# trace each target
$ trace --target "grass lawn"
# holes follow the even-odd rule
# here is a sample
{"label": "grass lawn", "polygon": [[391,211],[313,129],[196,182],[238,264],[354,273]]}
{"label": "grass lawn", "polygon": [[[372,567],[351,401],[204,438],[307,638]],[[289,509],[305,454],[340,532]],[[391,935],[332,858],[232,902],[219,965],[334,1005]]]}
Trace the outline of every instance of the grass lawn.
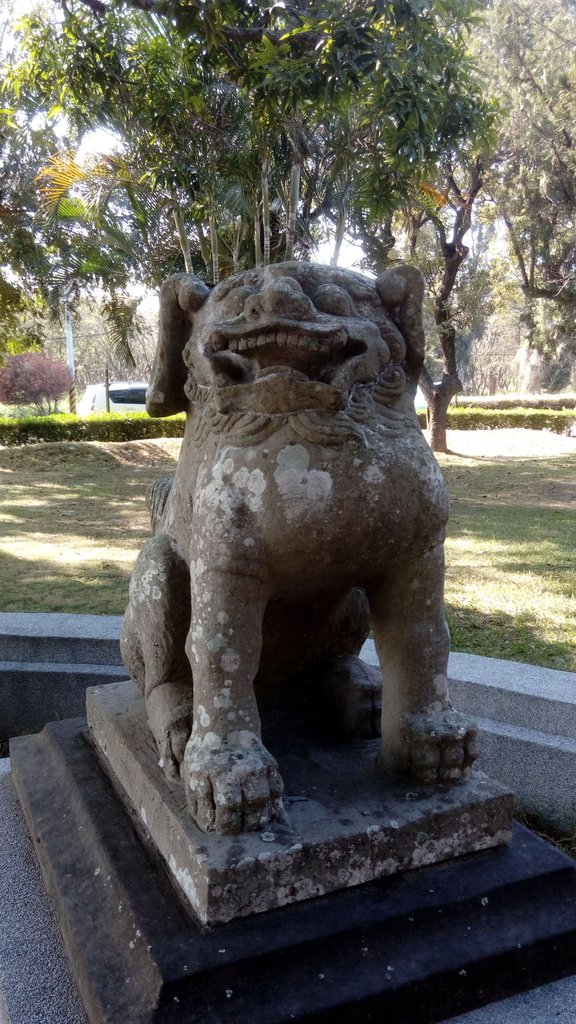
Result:
{"label": "grass lawn", "polygon": [[[483,455],[464,441],[456,454],[440,457],[452,497],[452,510],[447,547],[447,605],[454,649],[576,671],[576,589],[574,566],[576,543],[576,445],[556,436],[556,448],[532,454],[539,441],[528,436],[539,432],[516,430],[489,434],[523,435],[523,445],[504,443],[504,451]],[[125,443],[55,443],[0,450],[0,610],[121,614],[125,608],[131,566],[149,530],[144,495],[148,482],[173,470],[181,443],[175,439]]]}
{"label": "grass lawn", "polygon": [[576,577],[574,569],[576,546],[576,455],[533,459],[522,457],[483,461],[447,456],[440,459],[453,501],[446,552],[447,564],[446,599],[453,649],[567,670],[576,671]]}

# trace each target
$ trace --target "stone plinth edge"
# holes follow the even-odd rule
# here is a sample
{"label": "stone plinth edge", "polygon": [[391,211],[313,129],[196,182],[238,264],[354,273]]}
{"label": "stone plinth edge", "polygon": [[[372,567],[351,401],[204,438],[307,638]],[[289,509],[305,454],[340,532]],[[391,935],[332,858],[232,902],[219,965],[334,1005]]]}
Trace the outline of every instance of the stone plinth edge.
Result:
{"label": "stone plinth edge", "polygon": [[271,909],[508,842],[511,834],[512,796],[507,789],[478,773],[464,784],[415,788],[407,783],[385,779],[377,766],[379,741],[347,742],[294,730],[293,737],[283,718],[266,741],[278,760],[286,788],[286,820],[272,823],[263,831],[231,836],[206,835],[197,828],[187,812],[183,786],[169,783],[158,765],[158,757],[147,725],[142,697],[129,681],[88,689],[87,710],[92,739],[105,767],[168,868],[171,877],[203,924],[214,924]]}

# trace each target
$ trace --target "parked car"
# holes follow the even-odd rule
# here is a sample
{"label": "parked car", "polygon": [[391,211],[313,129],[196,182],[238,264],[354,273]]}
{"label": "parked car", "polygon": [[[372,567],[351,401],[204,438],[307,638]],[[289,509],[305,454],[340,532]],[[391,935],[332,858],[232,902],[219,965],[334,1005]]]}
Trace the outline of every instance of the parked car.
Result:
{"label": "parked car", "polygon": [[[145,405],[147,382],[114,382],[109,385],[109,406],[110,412],[145,412]],[[88,385],[77,407],[78,415],[85,416],[94,413],[106,412],[106,388],[105,384]]]}

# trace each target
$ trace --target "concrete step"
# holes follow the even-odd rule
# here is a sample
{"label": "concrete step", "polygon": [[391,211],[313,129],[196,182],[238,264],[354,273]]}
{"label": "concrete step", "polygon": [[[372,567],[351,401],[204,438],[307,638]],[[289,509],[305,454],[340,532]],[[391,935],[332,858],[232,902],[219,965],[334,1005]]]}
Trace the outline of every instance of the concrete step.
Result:
{"label": "concrete step", "polygon": [[33,662],[5,661],[0,663],[0,740],[5,741],[11,737],[40,731],[47,722],[85,715],[86,688],[124,679],[128,676],[123,665],[89,664],[69,664],[53,662]]}
{"label": "concrete step", "polygon": [[[450,700],[455,709],[477,720],[480,755],[477,764],[478,769],[515,790],[517,809],[536,815],[556,829],[572,831],[576,820],[576,674],[462,653],[451,653],[449,661]],[[367,641],[362,655],[370,664],[378,663],[373,642]]]}
{"label": "concrete step", "polygon": [[465,708],[468,714],[527,729],[535,729],[553,736],[564,736],[576,741],[576,673],[547,669],[542,667],[460,653],[452,653],[449,660],[450,693],[454,706]]}
{"label": "concrete step", "polygon": [[77,664],[84,663],[95,665],[121,665],[121,659],[118,639],[122,620],[122,616],[108,616],[49,613],[13,613],[1,612],[0,617],[0,660],[18,662],[36,662]]}

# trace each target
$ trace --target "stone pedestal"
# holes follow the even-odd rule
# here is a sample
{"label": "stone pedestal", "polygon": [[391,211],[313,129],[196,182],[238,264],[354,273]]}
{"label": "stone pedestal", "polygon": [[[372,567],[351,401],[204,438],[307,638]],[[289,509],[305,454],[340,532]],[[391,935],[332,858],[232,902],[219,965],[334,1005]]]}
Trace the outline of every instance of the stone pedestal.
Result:
{"label": "stone pedestal", "polygon": [[510,845],[356,886],[331,894],[207,928],[187,913],[162,864],[138,834],[96,758],[83,719],[49,725],[40,735],[17,738],[12,745],[13,775],[90,1024],[311,1024],[368,1024],[377,1020],[393,1020],[395,1024],[430,1024],[573,972],[576,955],[576,864],[519,826]]}
{"label": "stone pedestal", "polygon": [[87,701],[88,724],[95,747],[120,794],[140,822],[146,838],[161,855],[175,884],[203,924],[214,924],[271,909],[508,842],[511,835],[512,793],[479,773],[465,783],[448,786],[416,787],[402,781],[386,779],[377,765],[379,741],[353,741],[334,738],[283,712],[264,716],[265,741],[277,758],[286,789],[286,819],[272,823],[266,830],[222,837],[200,831],[188,814],[182,785],[169,783],[162,772],[146,720],[143,700],[130,681],[89,689]]}

